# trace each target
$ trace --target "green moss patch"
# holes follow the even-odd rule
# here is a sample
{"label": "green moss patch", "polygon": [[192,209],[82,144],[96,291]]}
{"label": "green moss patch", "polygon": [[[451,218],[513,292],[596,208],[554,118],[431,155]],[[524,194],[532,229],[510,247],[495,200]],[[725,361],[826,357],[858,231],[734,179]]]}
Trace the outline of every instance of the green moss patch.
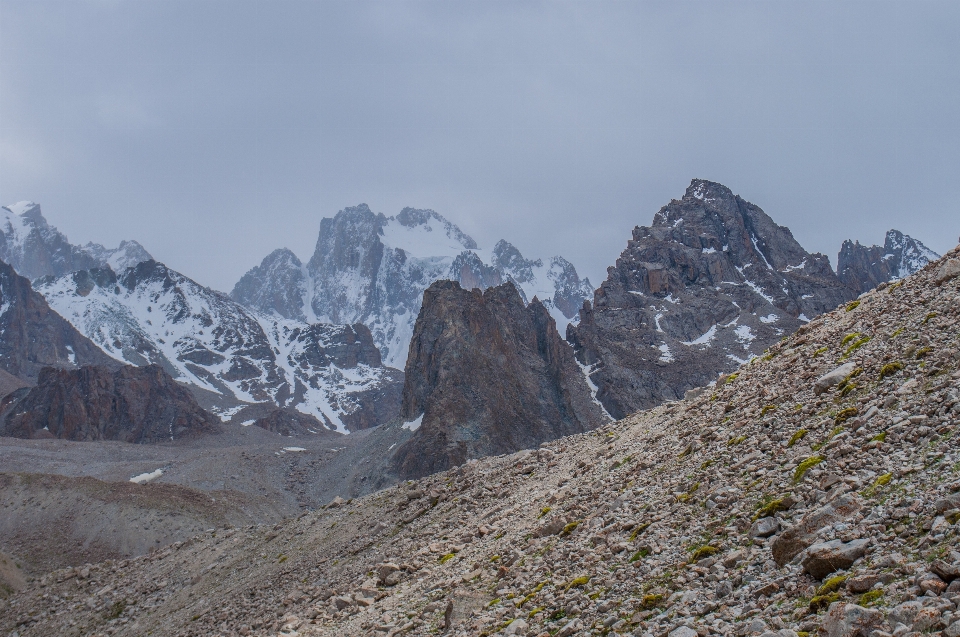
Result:
{"label": "green moss patch", "polygon": [[798,483],[801,481],[808,470],[821,463],[826,459],[822,456],[815,456],[809,457],[802,461],[795,469],[793,479],[794,483]]}
{"label": "green moss patch", "polygon": [[800,429],[791,436],[788,442],[788,448],[793,446],[802,439],[808,434],[808,430],[804,429]]}

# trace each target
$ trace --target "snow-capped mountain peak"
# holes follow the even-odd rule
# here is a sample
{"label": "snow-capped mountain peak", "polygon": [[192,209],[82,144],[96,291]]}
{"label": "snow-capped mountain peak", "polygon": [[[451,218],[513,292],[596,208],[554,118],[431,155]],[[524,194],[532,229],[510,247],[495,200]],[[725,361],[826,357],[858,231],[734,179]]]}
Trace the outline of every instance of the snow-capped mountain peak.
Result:
{"label": "snow-capped mountain peak", "polygon": [[280,260],[276,251],[240,279],[230,296],[235,300],[261,312],[289,318],[368,325],[387,365],[403,368],[424,290],[435,280],[452,278],[468,288],[486,288],[511,280],[527,303],[537,296],[552,313],[562,334],[569,322],[575,321],[583,300],[593,295],[590,282],[579,278],[573,265],[557,256],[545,264],[542,259],[528,260],[510,243],[501,240],[492,251],[481,250],[475,241],[455,224],[433,210],[406,208],[390,218],[362,204],[341,210],[335,217],[322,219],[315,251],[306,266],[297,265],[298,259],[291,253]]}
{"label": "snow-capped mountain peak", "polygon": [[[259,314],[155,261],[146,261],[117,274],[106,268],[77,272],[57,278],[45,278],[36,285],[51,307],[116,360],[135,365],[158,364],[179,381],[246,403],[271,402],[315,415],[330,428],[345,432],[389,420],[389,411],[398,409],[400,375],[385,369],[369,332],[364,326],[314,324]],[[369,398],[372,392],[381,399],[376,406]]]}
{"label": "snow-capped mountain peak", "polygon": [[380,229],[381,241],[385,247],[404,250],[408,255],[419,258],[442,257],[454,257],[464,251],[478,248],[476,242],[452,223],[434,211],[409,208],[403,209],[397,216],[388,218]]}
{"label": "snow-capped mountain peak", "polygon": [[60,276],[76,271],[102,267],[121,269],[152,258],[140,244],[134,241],[123,241],[117,249],[108,249],[98,244],[91,243],[81,247],[70,244],[67,238],[43,217],[40,205],[29,201],[22,201],[14,204],[0,207],[0,259],[12,265],[19,274],[33,280],[46,276]]}
{"label": "snow-capped mountain peak", "polygon": [[881,282],[904,278],[920,270],[928,263],[935,260],[940,256],[919,241],[892,228],[886,233],[884,246],[865,246],[856,241],[847,240],[843,243],[838,258],[838,275],[845,284],[860,293],[870,290]]}

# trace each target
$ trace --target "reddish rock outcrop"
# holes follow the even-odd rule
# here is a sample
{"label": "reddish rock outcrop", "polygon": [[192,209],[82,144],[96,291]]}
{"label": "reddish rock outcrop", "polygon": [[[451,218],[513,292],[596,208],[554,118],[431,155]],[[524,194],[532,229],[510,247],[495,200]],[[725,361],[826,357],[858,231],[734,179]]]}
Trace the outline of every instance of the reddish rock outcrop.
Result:
{"label": "reddish rock outcrop", "polygon": [[407,359],[401,416],[416,433],[398,449],[393,462],[403,477],[422,476],[461,464],[471,458],[517,451],[536,446],[545,441],[595,428],[605,421],[600,407],[592,400],[589,389],[568,345],[563,342],[547,309],[536,298],[526,307],[512,282],[484,290],[465,290],[454,281],[437,281],[426,290]]}
{"label": "reddish rock outcrop", "polygon": [[332,432],[314,416],[300,412],[292,408],[275,409],[270,414],[256,420],[253,424],[266,430],[286,436],[326,433],[333,435],[339,435]]}
{"label": "reddish rock outcrop", "polygon": [[79,365],[99,365],[116,369],[121,364],[111,358],[92,342],[81,334],[68,322],[50,308],[42,295],[32,289],[30,281],[16,273],[10,265],[0,261],[0,369],[31,384],[35,382],[41,369],[45,367],[75,368]]}
{"label": "reddish rock outcrop", "polygon": [[94,366],[86,366],[76,370],[45,368],[40,372],[36,388],[17,390],[6,399],[8,405],[2,418],[2,434],[22,438],[58,438],[78,441],[115,440],[133,443],[153,443],[194,437],[220,431],[219,421],[200,407],[190,392],[178,384],[160,366],[126,367],[115,370]]}

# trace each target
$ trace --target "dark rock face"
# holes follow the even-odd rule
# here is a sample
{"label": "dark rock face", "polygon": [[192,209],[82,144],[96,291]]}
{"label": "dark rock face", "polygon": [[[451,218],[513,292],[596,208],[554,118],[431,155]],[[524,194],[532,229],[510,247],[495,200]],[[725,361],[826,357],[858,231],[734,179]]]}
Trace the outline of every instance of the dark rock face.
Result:
{"label": "dark rock face", "polygon": [[579,362],[590,367],[590,378],[597,387],[596,397],[615,419],[683,396],[687,390],[709,384],[722,372],[730,371],[812,318],[856,296],[834,274],[825,255],[807,253],[795,240],[789,230],[774,223],[760,208],[742,199],[720,184],[694,179],[681,200],[673,200],[655,215],[652,227],[635,227],[632,238],[594,297],[594,304],[584,303],[580,325],[567,327],[567,339],[574,345]]}
{"label": "dark rock face", "polygon": [[33,385],[43,367],[75,368],[80,365],[103,365],[116,368],[120,366],[79,332],[67,321],[50,308],[42,295],[32,289],[29,280],[17,274],[10,265],[0,262],[0,369]]}
{"label": "dark rock face", "polygon": [[549,311],[536,299],[527,307],[511,282],[481,292],[464,290],[456,281],[437,281],[426,290],[407,359],[401,416],[407,428],[416,428],[414,435],[395,452],[394,465],[403,477],[418,477],[461,464],[470,458],[511,452],[536,446],[545,441],[595,428],[606,421],[599,406],[592,400],[589,389],[568,345],[561,340]]}
{"label": "dark rock face", "polygon": [[576,318],[583,301],[594,293],[590,282],[579,278],[573,265],[558,256],[549,261],[525,259],[515,247],[503,240],[496,245],[487,262],[481,258],[476,242],[452,223],[434,211],[405,208],[393,218],[374,212],[365,204],[343,209],[335,217],[322,219],[315,253],[304,267],[289,250],[277,250],[240,280],[231,294],[233,299],[256,311],[309,322],[362,323],[368,326],[387,366],[402,368],[409,350],[409,342],[424,290],[434,281],[445,278],[459,281],[464,287],[484,289],[512,280],[525,302],[537,295],[562,327]]}
{"label": "dark rock face", "polygon": [[127,366],[114,370],[96,366],[86,366],[76,370],[44,368],[39,375],[37,386],[29,390],[18,390],[23,396],[10,402],[3,416],[3,435],[25,438],[50,437],[80,441],[115,440],[133,443],[152,443],[194,437],[219,431],[219,421],[199,407],[190,393],[178,384],[157,365],[142,367]]}
{"label": "dark rock face", "polygon": [[275,313],[282,317],[303,320],[307,319],[303,311],[305,288],[305,272],[302,263],[292,251],[284,248],[276,250],[266,257],[261,264],[248,272],[238,281],[230,295],[232,299],[248,307],[257,309],[269,313]]}
{"label": "dark rock face", "polygon": [[58,278],[46,277],[34,284],[54,308],[113,357],[134,365],[159,364],[177,380],[243,403],[271,402],[280,407],[298,407],[310,412],[331,428],[345,431],[352,427],[370,427],[396,418],[403,374],[384,367],[369,329],[361,324],[350,325],[312,324],[255,313],[222,294],[205,287],[156,261],[145,261],[116,275],[109,268],[80,271]]}
{"label": "dark rock face", "polygon": [[838,256],[838,276],[842,282],[860,294],[870,290],[884,282],[904,278],[922,269],[928,263],[941,257],[919,241],[894,229],[887,232],[884,246],[863,246],[857,241],[848,240],[844,242]]}
{"label": "dark rock face", "polygon": [[47,222],[41,213],[40,205],[31,202],[22,202],[13,205],[0,207],[0,259],[13,266],[17,272],[31,280],[44,276],[60,276],[74,271],[102,267],[112,267],[132,265],[137,262],[151,258],[144,248],[135,241],[123,241],[117,249],[108,249],[98,244],[92,244],[82,247],[71,245],[65,236]]}
{"label": "dark rock face", "polygon": [[330,433],[320,421],[313,416],[289,408],[275,409],[268,415],[257,420],[253,424],[266,430],[285,436],[292,436],[309,434]]}

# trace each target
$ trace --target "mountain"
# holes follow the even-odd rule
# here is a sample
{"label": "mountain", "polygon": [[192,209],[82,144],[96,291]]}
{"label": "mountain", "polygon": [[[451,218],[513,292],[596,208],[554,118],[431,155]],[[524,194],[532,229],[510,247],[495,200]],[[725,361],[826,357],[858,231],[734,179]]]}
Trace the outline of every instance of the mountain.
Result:
{"label": "mountain", "polygon": [[118,274],[107,268],[80,271],[56,278],[49,277],[38,280],[35,286],[51,306],[116,360],[139,366],[157,364],[177,380],[243,403],[269,402],[313,414],[328,427],[343,432],[373,426],[396,417],[402,383],[401,372],[384,368],[369,330],[362,325],[311,324],[261,315],[155,261],[144,261]]}
{"label": "mountain", "polygon": [[134,265],[138,262],[151,259],[145,249],[136,241],[123,241],[117,249],[108,249],[98,244],[91,243],[81,247],[71,245],[66,237],[46,221],[38,204],[26,201],[7,206],[0,207],[0,260],[10,264],[19,274],[33,280],[43,276],[59,276],[80,270],[109,266],[115,269]]}
{"label": "mountain", "polygon": [[305,265],[289,249],[276,250],[238,281],[230,297],[255,311],[308,322],[363,323],[370,328],[387,366],[403,368],[424,290],[434,281],[445,278],[460,281],[465,287],[485,289],[511,280],[526,303],[538,297],[562,330],[575,319],[583,300],[594,292],[588,280],[579,278],[574,267],[563,258],[528,260],[509,242],[499,241],[491,251],[480,250],[474,240],[435,211],[406,208],[392,218],[372,212],[366,204],[341,210],[334,218],[323,218],[314,254]]}
{"label": "mountain", "polygon": [[114,249],[109,249],[99,244],[89,243],[80,248],[92,257],[103,267],[108,267],[115,272],[121,272],[127,268],[135,266],[142,262],[153,260],[152,256],[137,242],[124,240],[120,242],[119,247]]}
{"label": "mountain", "polygon": [[[43,296],[32,288],[29,280],[17,274],[9,264],[0,262],[0,369],[20,381],[19,385],[31,385],[35,383],[42,369],[46,367],[73,369],[82,365],[103,365],[115,368],[119,366],[96,345],[79,332],[67,321],[50,308]],[[8,377],[3,377],[5,389],[14,390],[19,383]]]}
{"label": "mountain", "polygon": [[594,429],[606,421],[599,406],[594,400],[569,346],[560,337],[549,311],[536,299],[526,306],[515,286],[509,281],[484,291],[463,289],[456,281],[436,281],[423,294],[423,304],[415,325],[406,366],[401,418],[407,422],[402,427],[414,430],[413,436],[399,447],[393,459],[401,477],[419,477],[462,464],[472,458],[518,451],[562,436]]}
{"label": "mountain", "polygon": [[[348,502],[340,500],[277,525],[214,529],[141,558],[58,569],[0,605],[0,632],[73,637],[109,626],[115,635],[295,634],[304,637],[359,635],[540,635],[767,636],[872,637],[960,633],[957,605],[960,570],[956,539],[960,500],[955,469],[960,447],[960,350],[955,345],[960,326],[960,248],[897,285],[867,293],[853,309],[840,308],[818,318],[709,392],[642,412],[588,434],[575,435],[511,455],[487,458]],[[851,350],[848,334],[871,336]],[[857,375],[836,373],[849,362]]]}
{"label": "mountain", "polygon": [[840,280],[860,294],[874,288],[881,283],[906,277],[918,271],[928,263],[941,257],[928,248],[921,242],[894,229],[887,232],[884,246],[863,246],[857,241],[846,240],[839,251],[837,273]]}
{"label": "mountain", "polygon": [[686,391],[709,384],[721,373],[731,371],[813,318],[857,296],[835,276],[825,255],[805,252],[787,228],[779,226],[760,209],[718,183],[694,179],[681,199],[672,201],[655,214],[652,225],[635,227],[633,236],[595,295],[593,304],[584,303],[580,323],[567,328],[567,339],[574,345],[578,360],[587,367],[591,382],[597,386],[596,397],[614,418],[682,397]]}
{"label": "mountain", "polygon": [[125,365],[113,370],[97,366],[85,366],[71,371],[49,367],[41,370],[36,387],[19,391],[24,395],[11,401],[12,396],[7,396],[0,435],[24,438],[57,438],[82,441],[111,440],[142,444],[191,438],[220,431],[219,421],[200,407],[192,395],[175,381],[158,365],[139,367]]}

